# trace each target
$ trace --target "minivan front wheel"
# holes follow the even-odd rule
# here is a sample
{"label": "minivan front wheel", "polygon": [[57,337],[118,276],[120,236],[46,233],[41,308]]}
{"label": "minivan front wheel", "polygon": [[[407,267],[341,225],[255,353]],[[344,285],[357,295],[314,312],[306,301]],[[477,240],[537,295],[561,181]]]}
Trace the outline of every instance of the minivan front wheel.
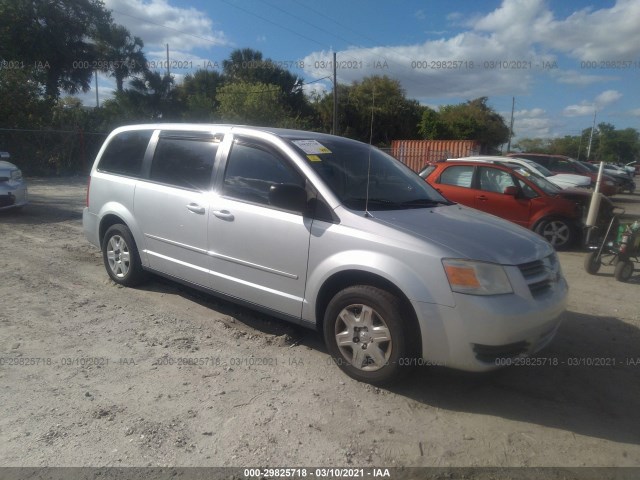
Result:
{"label": "minivan front wheel", "polygon": [[346,288],[335,295],[327,307],[324,318],[324,335],[327,348],[335,363],[348,375],[356,380],[377,385],[389,384],[403,377],[414,363],[405,328],[401,321],[403,314],[402,304],[398,298],[386,291],[373,286],[359,285]]}
{"label": "minivan front wheel", "polygon": [[145,273],[142,267],[140,259],[134,239],[128,227],[122,224],[115,224],[108,229],[103,237],[102,244],[103,259],[106,270],[113,281],[121,285],[131,287],[139,284],[145,279]]}

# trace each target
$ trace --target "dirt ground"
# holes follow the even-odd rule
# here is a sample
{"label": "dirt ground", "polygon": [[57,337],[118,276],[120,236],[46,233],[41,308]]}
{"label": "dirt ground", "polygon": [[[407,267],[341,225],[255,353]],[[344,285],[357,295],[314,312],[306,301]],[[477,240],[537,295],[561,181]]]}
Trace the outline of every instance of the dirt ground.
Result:
{"label": "dirt ground", "polygon": [[[604,267],[598,276],[588,276],[583,269],[584,251],[560,253],[562,267],[571,287],[568,315],[553,343],[539,355],[540,366],[515,366],[488,374],[465,374],[441,368],[422,368],[404,384],[388,390],[354,382],[331,363],[318,333],[282,322],[158,278],[138,289],[121,288],[108,279],[98,250],[85,240],[80,223],[86,184],[85,178],[29,179],[31,204],[20,212],[0,213],[0,359],[0,466],[441,466],[640,466],[640,273],[625,285],[614,280],[612,267]],[[617,200],[630,214],[640,216],[640,194],[619,196]]]}

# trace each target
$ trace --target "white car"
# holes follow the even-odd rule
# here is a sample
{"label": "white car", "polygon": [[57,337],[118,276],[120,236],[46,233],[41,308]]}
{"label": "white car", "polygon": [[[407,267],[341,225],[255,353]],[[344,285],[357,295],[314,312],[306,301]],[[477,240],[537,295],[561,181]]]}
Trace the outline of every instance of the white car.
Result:
{"label": "white car", "polygon": [[450,159],[447,161],[481,161],[491,163],[500,163],[512,167],[518,166],[528,174],[534,174],[544,178],[562,189],[573,188],[589,188],[591,185],[591,179],[587,176],[571,174],[555,174],[543,166],[531,160],[512,157],[490,156],[473,156],[454,159]]}
{"label": "white car", "polygon": [[8,152],[0,152],[0,210],[4,210],[18,208],[22,207],[28,203],[28,198],[26,182],[23,179],[21,170],[15,165],[7,160],[11,157]]}

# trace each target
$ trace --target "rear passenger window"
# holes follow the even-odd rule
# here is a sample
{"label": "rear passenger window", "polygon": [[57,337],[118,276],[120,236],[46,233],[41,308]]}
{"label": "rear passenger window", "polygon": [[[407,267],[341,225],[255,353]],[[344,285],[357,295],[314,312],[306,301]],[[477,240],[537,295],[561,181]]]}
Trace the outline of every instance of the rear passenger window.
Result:
{"label": "rear passenger window", "polygon": [[441,174],[439,183],[444,184],[462,187],[471,188],[472,183],[474,168],[473,166],[452,166],[445,169],[443,173]]}
{"label": "rear passenger window", "polygon": [[305,181],[301,175],[283,159],[266,149],[256,145],[250,145],[236,142],[233,146],[227,162],[222,193],[227,196],[256,203],[269,205],[269,191],[271,186],[277,184],[293,184],[305,187]]}
{"label": "rear passenger window", "polygon": [[150,180],[178,187],[197,190],[207,190],[210,185],[214,161],[218,144],[212,140],[204,140],[173,138],[162,138],[158,140],[150,172]]}
{"label": "rear passenger window", "polygon": [[141,176],[141,168],[146,150],[153,131],[151,130],[139,130],[135,131],[125,131],[115,136],[108,144],[101,158],[97,170],[112,173],[136,177]]}

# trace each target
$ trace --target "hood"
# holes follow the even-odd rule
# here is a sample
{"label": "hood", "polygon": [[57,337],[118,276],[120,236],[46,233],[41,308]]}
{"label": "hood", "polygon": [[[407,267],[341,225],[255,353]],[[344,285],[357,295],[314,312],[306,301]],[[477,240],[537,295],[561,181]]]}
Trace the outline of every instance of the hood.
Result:
{"label": "hood", "polygon": [[529,230],[507,221],[474,209],[455,204],[430,208],[370,212],[375,221],[401,230],[408,234],[436,244],[448,251],[447,255],[508,265],[517,265],[545,257],[554,252],[553,247],[543,239]]}
{"label": "hood", "polygon": [[559,173],[546,178],[551,182],[559,185],[572,186],[587,186],[591,184],[591,178],[587,176],[581,175],[569,174],[565,174]]}
{"label": "hood", "polygon": [[4,174],[8,174],[12,171],[18,169],[15,165],[9,162],[0,160],[0,171]]}

